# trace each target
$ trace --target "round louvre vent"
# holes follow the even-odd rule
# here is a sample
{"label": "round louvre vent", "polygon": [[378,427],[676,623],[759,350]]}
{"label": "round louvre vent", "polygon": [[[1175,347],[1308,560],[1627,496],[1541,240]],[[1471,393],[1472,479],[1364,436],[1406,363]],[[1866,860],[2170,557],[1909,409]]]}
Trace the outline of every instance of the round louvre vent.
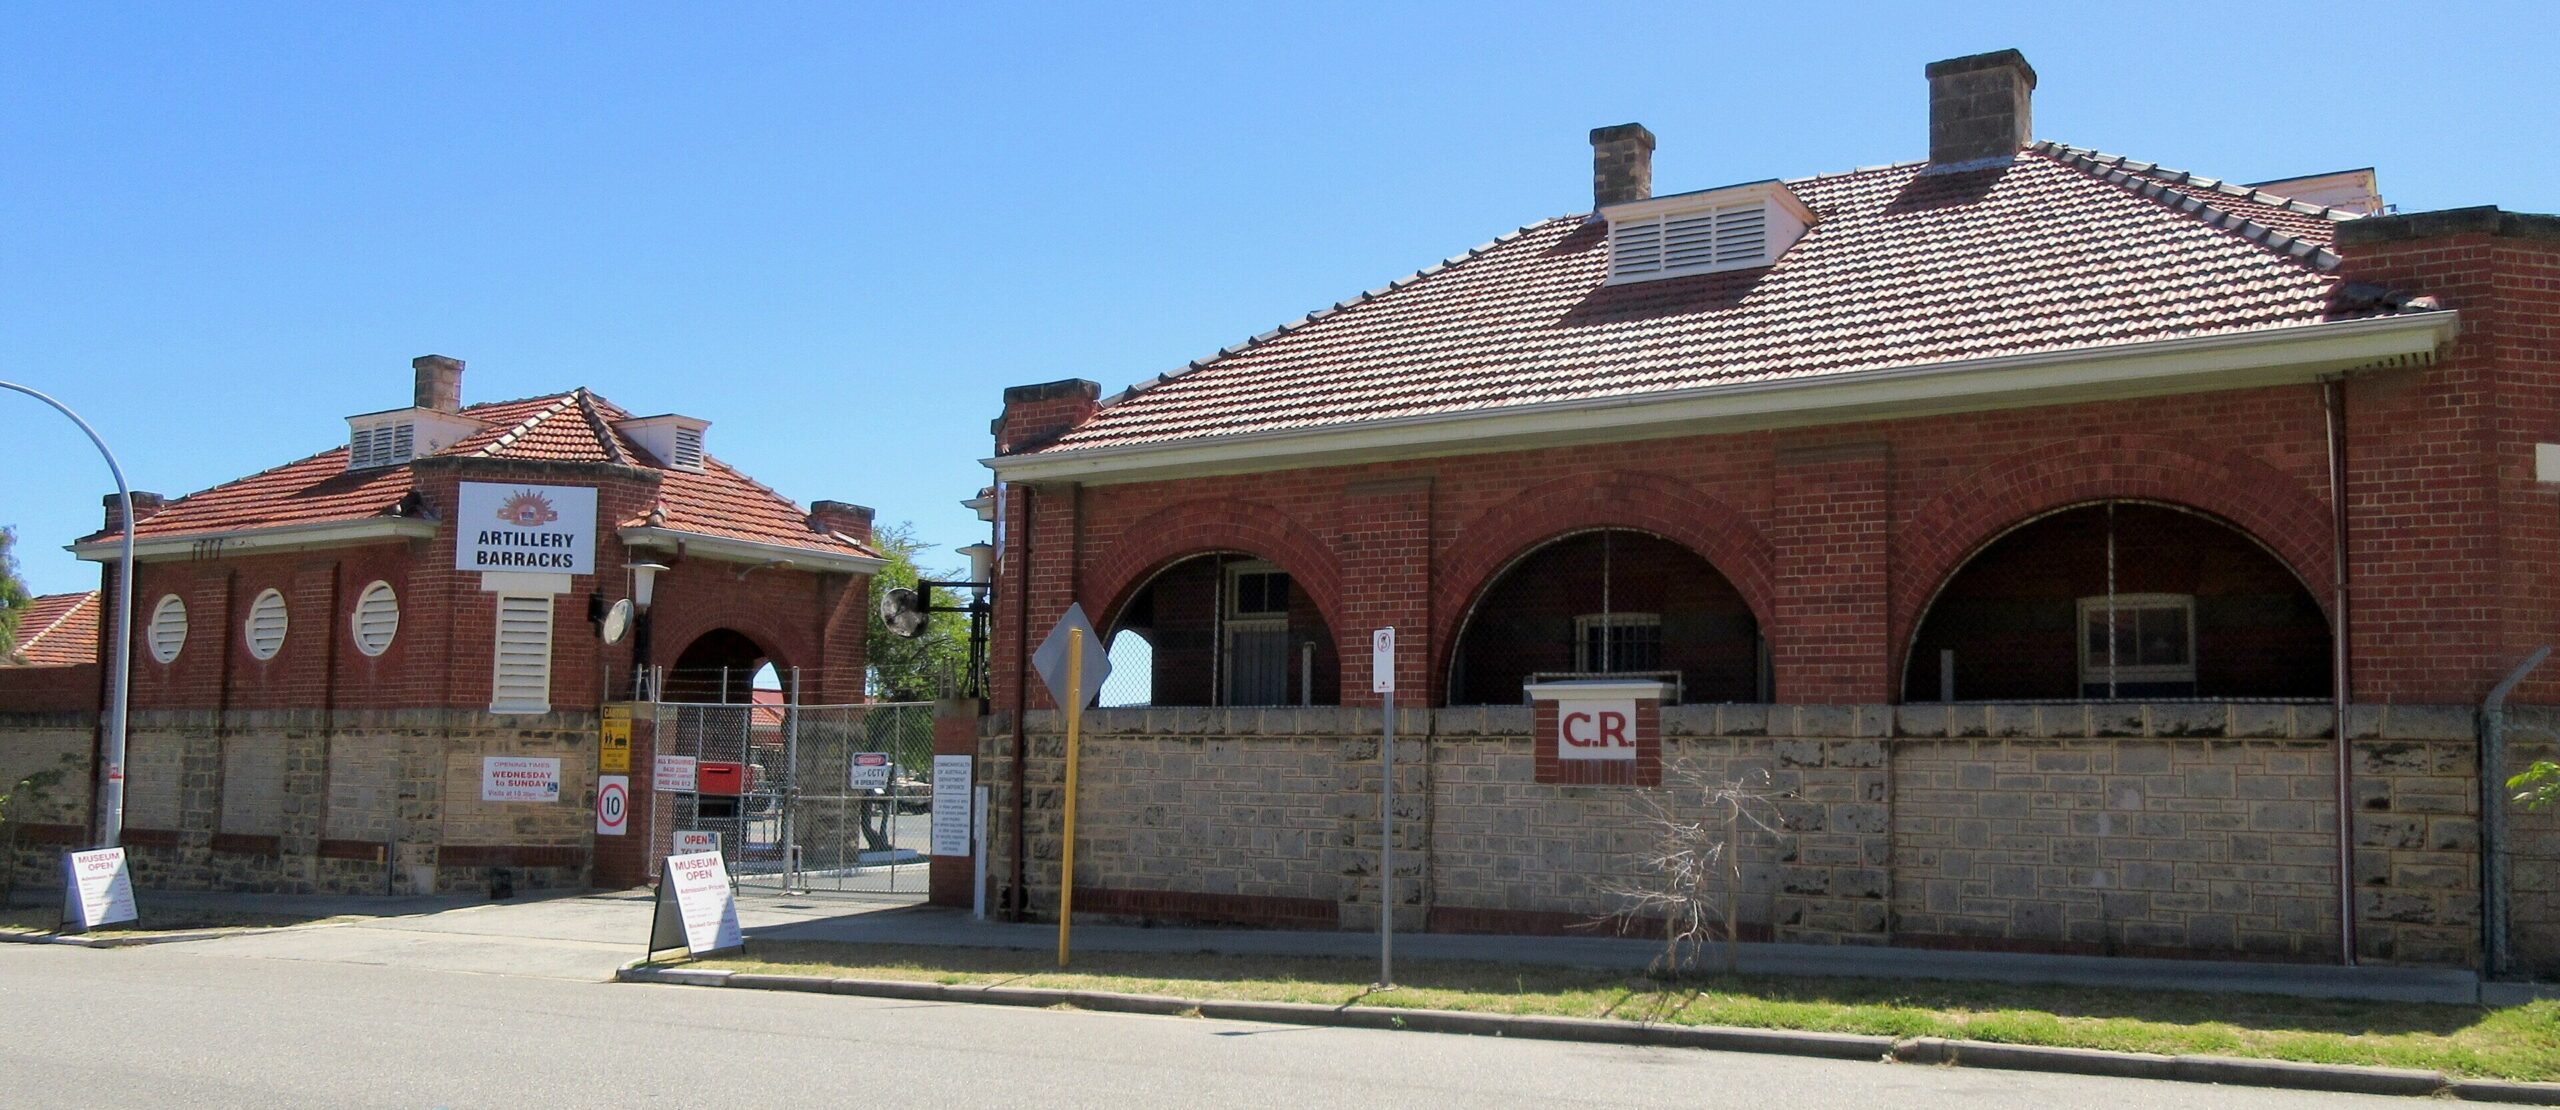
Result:
{"label": "round louvre vent", "polygon": [[288,617],[285,599],[278,590],[269,587],[254,599],[245,623],[244,632],[247,648],[253,657],[260,660],[271,660],[279,653],[285,641]]}
{"label": "round louvre vent", "polygon": [[184,645],[187,632],[187,616],[184,601],[172,593],[163,597],[156,605],[147,631],[147,644],[153,657],[163,664],[175,661]]}
{"label": "round louvre vent", "polygon": [[399,622],[398,600],[394,589],[386,581],[374,581],[362,591],[351,618],[351,630],[357,649],[367,656],[378,656],[387,651],[395,638]]}

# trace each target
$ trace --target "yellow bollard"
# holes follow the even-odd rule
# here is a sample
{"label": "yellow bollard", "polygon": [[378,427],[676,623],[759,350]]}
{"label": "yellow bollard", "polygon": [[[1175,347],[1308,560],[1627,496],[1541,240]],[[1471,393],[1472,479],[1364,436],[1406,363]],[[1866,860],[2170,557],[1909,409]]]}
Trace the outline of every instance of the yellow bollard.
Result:
{"label": "yellow bollard", "polygon": [[1060,902],[1058,929],[1058,966],[1064,969],[1068,965],[1072,906],[1072,892],[1077,806],[1078,734],[1082,704],[1081,679],[1082,629],[1072,629],[1070,633],[1066,687],[1070,704],[1066,706],[1064,801]]}

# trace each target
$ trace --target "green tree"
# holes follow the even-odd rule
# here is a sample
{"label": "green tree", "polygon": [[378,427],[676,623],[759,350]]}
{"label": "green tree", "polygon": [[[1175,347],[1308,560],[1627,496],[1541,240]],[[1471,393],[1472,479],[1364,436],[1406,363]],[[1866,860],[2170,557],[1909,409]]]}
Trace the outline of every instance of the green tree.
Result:
{"label": "green tree", "polygon": [[2524,771],[2509,778],[2506,785],[2513,793],[2514,800],[2529,809],[2542,809],[2560,800],[2560,766],[2548,760],[2537,760]]}
{"label": "green tree", "polygon": [[21,618],[31,599],[17,572],[17,563],[10,551],[15,541],[14,530],[0,527],[0,657],[6,657],[15,650],[17,632]]}
{"label": "green tree", "polygon": [[[969,622],[965,613],[932,613],[923,636],[911,638],[891,632],[879,618],[879,600],[894,588],[914,589],[920,577],[949,581],[965,579],[965,572],[925,568],[920,559],[936,547],[918,539],[911,521],[876,529],[872,542],[889,563],[871,579],[872,603],[866,647],[868,670],[867,692],[873,697],[889,700],[922,700],[945,692],[944,680],[960,681],[967,665]],[[937,606],[957,606],[967,603],[967,591],[936,590],[932,599]]]}

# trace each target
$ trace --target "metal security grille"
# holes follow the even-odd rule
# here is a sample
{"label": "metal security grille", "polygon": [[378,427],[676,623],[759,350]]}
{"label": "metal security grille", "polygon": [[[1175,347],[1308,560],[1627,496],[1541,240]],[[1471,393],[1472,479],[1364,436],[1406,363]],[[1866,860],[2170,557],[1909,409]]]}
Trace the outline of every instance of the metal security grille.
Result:
{"label": "metal security grille", "polygon": [[[918,702],[821,706],[658,703],[660,753],[696,758],[700,790],[674,797],[675,828],[719,833],[722,852],[739,887],[777,893],[854,893],[922,897],[928,889],[927,853],[932,805],[932,703]],[[726,766],[739,766],[735,795],[722,793]]]}

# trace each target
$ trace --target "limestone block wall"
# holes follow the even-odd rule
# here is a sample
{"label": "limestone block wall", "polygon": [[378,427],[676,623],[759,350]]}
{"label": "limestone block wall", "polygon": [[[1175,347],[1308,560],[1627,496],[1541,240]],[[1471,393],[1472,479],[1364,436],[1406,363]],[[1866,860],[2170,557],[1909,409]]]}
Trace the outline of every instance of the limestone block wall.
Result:
{"label": "limestone block wall", "polygon": [[[262,710],[243,712],[154,711],[135,714],[129,727],[124,835],[139,883],[151,888],[295,892],[397,893],[481,891],[503,869],[518,889],[572,889],[586,886],[592,842],[597,727],[593,713],[502,716],[473,711],[421,710],[342,711]],[[487,756],[547,756],[561,760],[562,798],[546,804],[481,801],[481,760]],[[86,761],[89,733],[19,727],[0,720],[0,768],[73,750]],[[20,862],[49,883],[57,845]],[[86,826],[85,807],[63,826]]]}
{"label": "limestone block wall", "polygon": [[[1746,935],[1789,941],[2328,960],[2338,948],[2334,757],[2326,706],[1672,706],[1662,715],[1666,782],[1684,767],[1705,778],[1766,784],[1770,829],[1742,836],[1739,908]],[[1079,910],[1114,916],[1358,928],[1375,924],[1379,712],[1359,709],[1098,710],[1086,716],[1076,877]],[[1606,929],[1651,834],[1636,787],[1538,784],[1527,709],[1409,710],[1399,716],[1397,885],[1400,925],[1448,931],[1560,932]],[[2471,711],[2456,707],[2359,707],[2350,718],[2359,955],[2383,963],[2462,964],[2476,960],[2479,930],[2477,753]],[[1063,745],[1053,713],[1030,716],[1027,898],[1035,915],[1055,912]],[[1011,727],[1000,714],[981,729],[981,769],[995,796],[991,872],[1000,903],[1011,874]],[[2544,952],[2559,938],[2560,884],[2519,866],[2518,933]],[[2530,851],[2560,858],[2560,820],[2535,816]],[[2539,742],[2560,751],[2560,727]]]}
{"label": "limestone block wall", "polygon": [[[2516,968],[2548,976],[2560,972],[2560,808],[2532,811],[2510,806],[2507,826],[2510,936]],[[2560,710],[2536,707],[2510,709],[2507,726],[2508,758],[2495,793],[2505,798],[2504,779],[2526,769],[2536,760],[2560,761]]]}
{"label": "limestone block wall", "polygon": [[85,827],[89,819],[90,758],[96,723],[95,714],[82,712],[0,712],[0,793],[7,792],[24,777],[47,771],[60,771],[60,779],[41,793],[12,798],[6,817],[20,828],[14,852],[0,853],[0,868],[18,867],[21,883],[36,874],[51,875],[70,831]]}

